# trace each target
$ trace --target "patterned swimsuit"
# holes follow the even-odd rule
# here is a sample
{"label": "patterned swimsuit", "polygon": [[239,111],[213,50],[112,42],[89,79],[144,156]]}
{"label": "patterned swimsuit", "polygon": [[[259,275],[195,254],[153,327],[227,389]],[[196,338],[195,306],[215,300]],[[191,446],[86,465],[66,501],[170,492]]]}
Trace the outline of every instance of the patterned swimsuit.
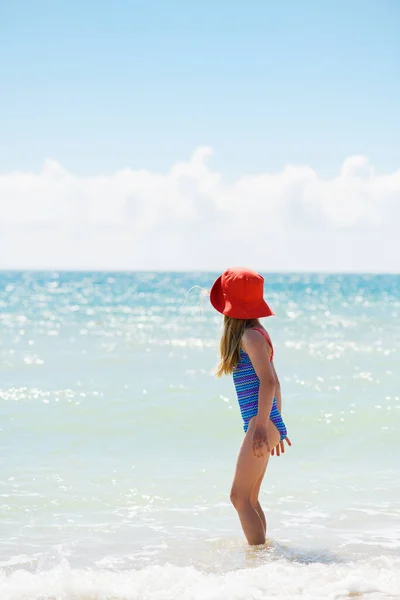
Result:
{"label": "patterned swimsuit", "polygon": [[[246,432],[250,421],[258,412],[258,395],[260,383],[259,379],[255,372],[249,356],[240,348],[240,358],[237,366],[233,372],[233,378],[243,422],[244,431]],[[276,398],[274,398],[270,414],[270,419],[275,425],[279,431],[281,440],[285,439],[287,435],[287,430],[277,406]],[[271,364],[273,361],[273,350],[271,342],[263,330],[254,328],[263,335],[272,349]]]}

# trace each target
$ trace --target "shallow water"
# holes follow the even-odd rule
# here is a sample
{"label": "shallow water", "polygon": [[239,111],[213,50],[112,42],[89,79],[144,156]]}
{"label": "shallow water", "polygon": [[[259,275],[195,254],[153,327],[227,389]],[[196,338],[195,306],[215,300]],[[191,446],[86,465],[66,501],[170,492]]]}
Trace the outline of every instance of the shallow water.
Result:
{"label": "shallow water", "polygon": [[212,377],[221,322],[196,287],[210,287],[213,274],[153,273],[1,273],[0,278],[0,522],[0,600],[188,599],[193,598],[400,598],[400,469],[399,465],[400,379],[398,374],[400,339],[400,276],[266,275],[266,295],[278,318],[264,320],[275,345],[275,364],[283,386],[284,414],[293,447],[282,457],[271,460],[261,496],[269,524],[269,541],[264,549],[247,548],[236,516],[229,503],[229,488],[242,431],[232,380]]}

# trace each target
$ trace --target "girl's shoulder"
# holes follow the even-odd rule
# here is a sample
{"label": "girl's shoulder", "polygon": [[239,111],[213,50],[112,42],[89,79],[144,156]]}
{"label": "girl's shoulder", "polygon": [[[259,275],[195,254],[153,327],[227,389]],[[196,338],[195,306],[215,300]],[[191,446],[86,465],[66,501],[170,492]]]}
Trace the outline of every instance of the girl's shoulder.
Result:
{"label": "girl's shoulder", "polygon": [[261,326],[257,327],[253,327],[246,330],[245,331],[243,335],[243,338],[247,337],[247,339],[260,339],[260,333],[263,338],[270,344],[272,344],[271,339],[269,334],[265,328]]}
{"label": "girl's shoulder", "polygon": [[241,346],[246,353],[246,347],[253,345],[263,344],[262,339],[263,337],[269,346],[271,350],[271,359],[272,361],[274,351],[271,339],[267,331],[262,327],[255,327],[246,330],[242,337],[242,341]]}

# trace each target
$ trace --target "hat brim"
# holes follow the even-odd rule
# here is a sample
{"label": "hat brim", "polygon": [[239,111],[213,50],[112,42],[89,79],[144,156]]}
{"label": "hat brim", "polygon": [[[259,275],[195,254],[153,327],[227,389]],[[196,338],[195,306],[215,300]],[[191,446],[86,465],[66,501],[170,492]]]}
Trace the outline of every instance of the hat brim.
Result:
{"label": "hat brim", "polygon": [[231,301],[228,297],[224,295],[221,284],[221,275],[214,283],[210,292],[210,301],[213,307],[220,313],[229,317],[243,320],[274,316],[275,314],[269,306],[263,299],[259,302],[255,304],[250,304],[238,306],[233,306]]}

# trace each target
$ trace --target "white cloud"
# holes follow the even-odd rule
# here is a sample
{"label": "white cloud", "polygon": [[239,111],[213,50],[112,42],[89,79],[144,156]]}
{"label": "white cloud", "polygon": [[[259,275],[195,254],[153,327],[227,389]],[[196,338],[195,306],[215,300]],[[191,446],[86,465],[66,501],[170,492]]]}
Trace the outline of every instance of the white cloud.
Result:
{"label": "white cloud", "polygon": [[67,171],[55,160],[46,160],[40,173],[14,172],[0,174],[0,268],[109,269],[201,269],[218,270],[232,264],[244,264],[265,270],[307,270],[400,271],[400,170],[389,174],[379,174],[364,156],[346,158],[336,178],[322,179],[311,167],[289,165],[279,172],[244,176],[229,184],[208,165],[213,151],[205,146],[197,149],[190,160],[176,164],[165,174],[125,169],[109,175],[78,177]]}

